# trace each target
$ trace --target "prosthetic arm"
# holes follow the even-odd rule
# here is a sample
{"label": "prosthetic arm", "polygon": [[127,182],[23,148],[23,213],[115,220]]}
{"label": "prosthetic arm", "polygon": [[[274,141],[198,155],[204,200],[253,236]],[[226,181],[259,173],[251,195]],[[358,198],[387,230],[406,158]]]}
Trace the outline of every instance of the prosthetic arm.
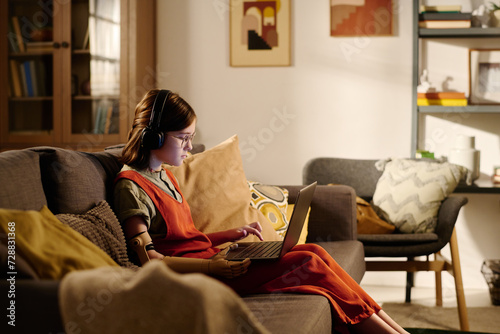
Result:
{"label": "prosthetic arm", "polygon": [[141,264],[145,264],[145,263],[150,261],[148,253],[147,254],[148,249],[154,249],[153,243],[151,238],[149,234],[145,231],[144,231],[131,238],[128,242],[129,246],[138,256]]}
{"label": "prosthetic arm", "polygon": [[[210,259],[202,259],[165,256],[162,261],[173,270],[179,273],[203,273],[211,275],[221,276],[227,278],[233,278],[241,275],[247,272],[248,267],[250,264],[250,260],[246,259],[243,261],[229,261],[225,259],[227,252],[236,245],[227,248]],[[147,232],[143,232],[133,237],[129,242],[129,246],[137,253],[142,265],[151,260],[150,259],[146,251],[154,249],[153,243],[151,238]]]}

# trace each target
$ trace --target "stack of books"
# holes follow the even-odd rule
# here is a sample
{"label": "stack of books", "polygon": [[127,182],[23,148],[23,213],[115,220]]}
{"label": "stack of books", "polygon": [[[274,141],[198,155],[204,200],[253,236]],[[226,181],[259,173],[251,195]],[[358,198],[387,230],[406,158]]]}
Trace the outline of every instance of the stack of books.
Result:
{"label": "stack of books", "polygon": [[461,5],[442,5],[440,6],[421,6],[419,17],[419,27],[422,28],[439,29],[462,28],[471,28],[472,14],[470,13],[461,13]]}
{"label": "stack of books", "polygon": [[10,77],[10,84],[9,89],[11,97],[26,97],[47,96],[46,88],[49,84],[47,79],[46,66],[41,60],[21,60],[9,59]]}
{"label": "stack of books", "polygon": [[468,106],[468,101],[465,95],[465,93],[461,92],[454,92],[451,91],[447,92],[436,92],[418,93],[417,100],[417,106],[430,106],[434,105],[447,106]]}

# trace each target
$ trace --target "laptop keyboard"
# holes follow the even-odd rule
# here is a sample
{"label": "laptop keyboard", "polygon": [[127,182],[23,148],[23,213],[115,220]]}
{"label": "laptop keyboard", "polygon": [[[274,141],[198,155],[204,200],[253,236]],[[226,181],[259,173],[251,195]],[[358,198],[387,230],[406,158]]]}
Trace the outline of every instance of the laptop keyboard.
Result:
{"label": "laptop keyboard", "polygon": [[245,258],[274,257],[281,251],[282,241],[265,241],[267,242],[254,243],[250,245],[243,250],[237,256],[241,258]]}

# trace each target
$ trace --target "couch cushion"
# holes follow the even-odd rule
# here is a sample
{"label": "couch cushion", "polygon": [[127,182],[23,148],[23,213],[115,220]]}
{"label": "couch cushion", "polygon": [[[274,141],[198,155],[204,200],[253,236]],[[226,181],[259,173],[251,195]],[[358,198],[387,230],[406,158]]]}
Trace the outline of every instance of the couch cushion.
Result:
{"label": "couch cushion", "polygon": [[0,207],[8,209],[29,210],[40,210],[47,203],[41,179],[38,154],[29,150],[14,150],[0,153]]}
{"label": "couch cushion", "polygon": [[377,234],[358,234],[358,238],[364,245],[382,246],[405,245],[414,245],[430,243],[438,241],[438,235],[434,233],[417,233],[413,234],[393,234],[389,235]]}
{"label": "couch cushion", "polygon": [[335,260],[356,282],[360,283],[366,270],[365,261],[365,256],[363,244],[359,241],[355,240],[344,240],[346,241],[324,242],[315,242],[325,249]]}
{"label": "couch cushion", "polygon": [[87,211],[106,198],[107,175],[100,163],[95,157],[88,153],[80,152],[57,148],[46,148],[39,149],[40,153],[42,180],[47,197],[48,206],[50,210],[56,214],[63,213],[82,213]]}
{"label": "couch cushion", "polygon": [[311,295],[280,293],[273,293],[264,295],[252,295],[244,297],[243,300],[248,307],[256,317],[259,322],[272,333],[297,333],[298,329],[302,329],[309,333],[319,334],[324,333],[332,334],[332,326],[331,309],[328,301],[325,297],[317,295]]}

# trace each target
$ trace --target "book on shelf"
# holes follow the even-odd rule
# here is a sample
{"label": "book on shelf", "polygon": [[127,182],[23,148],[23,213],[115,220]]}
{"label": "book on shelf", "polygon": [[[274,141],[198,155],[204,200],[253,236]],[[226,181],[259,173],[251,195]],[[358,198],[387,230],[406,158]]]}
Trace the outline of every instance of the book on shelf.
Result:
{"label": "book on shelf", "polygon": [[25,48],[24,41],[21,31],[20,22],[19,24],[19,19],[17,16],[13,16],[12,19],[12,24],[15,35],[16,33],[16,38],[19,51],[21,52],[25,52]]}
{"label": "book on shelf", "polygon": [[459,5],[421,5],[420,8],[420,12],[461,12],[463,6]]}
{"label": "book on shelf", "polygon": [[94,120],[94,125],[93,134],[109,134],[111,126],[114,107],[113,108],[112,102],[108,101],[102,101],[97,104],[97,108]]}
{"label": "book on shelf", "polygon": [[467,106],[468,104],[468,100],[464,98],[465,99],[435,99],[421,98],[417,98],[417,105],[420,106]]}
{"label": "book on shelf", "polygon": [[23,61],[24,73],[24,74],[26,78],[26,85],[27,95],[25,96],[32,97],[36,95],[34,95],[33,80],[33,75],[31,71],[30,61],[25,61],[24,63]]}
{"label": "book on shelf", "polygon": [[89,25],[87,25],[87,27],[86,31],[82,45],[82,50],[84,50],[88,49],[89,45]]}
{"label": "book on shelf", "polygon": [[25,97],[29,96],[28,93],[27,79],[26,74],[26,70],[24,64],[25,63],[19,63],[19,68],[20,78],[22,90],[22,96]]}
{"label": "book on shelf", "polygon": [[111,119],[113,111],[113,107],[112,105],[108,107],[106,117],[104,128],[104,134],[109,134],[110,127],[111,123]]}
{"label": "book on shelf", "polygon": [[467,20],[472,20],[472,13],[454,12],[425,12],[419,14],[419,21],[429,21],[438,20],[442,21],[451,20],[456,20],[460,21]]}
{"label": "book on shelf", "polygon": [[53,42],[51,41],[41,41],[39,42],[27,42],[25,43],[26,51],[29,52],[42,52],[53,51]]}
{"label": "book on shelf", "polygon": [[22,97],[23,93],[20,78],[19,65],[17,61],[12,59],[9,60],[11,78],[11,82],[13,97]]}
{"label": "book on shelf", "polygon": [[27,62],[28,64],[29,70],[31,77],[31,83],[33,96],[40,96],[38,85],[38,81],[37,72],[34,59]]}
{"label": "book on shelf", "polygon": [[419,24],[418,22],[420,28],[437,29],[447,29],[466,28],[470,28],[471,26],[471,20],[427,20],[425,21],[419,21]]}
{"label": "book on shelf", "polygon": [[417,97],[419,98],[426,99],[465,99],[466,97],[465,93],[463,92],[448,91],[444,91],[442,92],[435,92],[417,93]]}
{"label": "book on shelf", "polygon": [[8,33],[7,37],[9,42],[10,50],[10,51],[14,53],[18,53],[19,51],[18,43],[17,40],[17,36],[15,32],[14,31],[13,26],[11,21],[9,21],[8,24]]}

